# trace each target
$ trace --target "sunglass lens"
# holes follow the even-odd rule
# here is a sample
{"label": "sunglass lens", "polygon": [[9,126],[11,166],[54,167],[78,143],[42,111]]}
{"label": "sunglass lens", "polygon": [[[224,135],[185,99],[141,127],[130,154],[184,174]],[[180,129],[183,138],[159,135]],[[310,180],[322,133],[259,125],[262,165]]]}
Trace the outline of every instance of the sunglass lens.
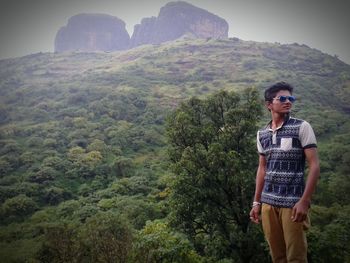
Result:
{"label": "sunglass lens", "polygon": [[279,99],[281,103],[282,101],[282,103],[286,101],[287,99],[287,97],[285,96],[280,96]]}
{"label": "sunglass lens", "polygon": [[291,103],[295,102],[296,98],[293,96],[289,96],[288,99]]}

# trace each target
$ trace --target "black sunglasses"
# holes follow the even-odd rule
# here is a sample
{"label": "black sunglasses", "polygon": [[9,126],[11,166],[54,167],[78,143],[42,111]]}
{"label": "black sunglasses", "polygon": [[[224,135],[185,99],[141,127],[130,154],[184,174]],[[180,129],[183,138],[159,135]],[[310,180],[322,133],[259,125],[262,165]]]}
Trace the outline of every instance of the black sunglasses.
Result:
{"label": "black sunglasses", "polygon": [[277,99],[282,103],[286,102],[287,100],[287,99],[292,103],[294,103],[296,99],[294,96],[286,96],[282,95],[278,97],[275,97],[275,99]]}

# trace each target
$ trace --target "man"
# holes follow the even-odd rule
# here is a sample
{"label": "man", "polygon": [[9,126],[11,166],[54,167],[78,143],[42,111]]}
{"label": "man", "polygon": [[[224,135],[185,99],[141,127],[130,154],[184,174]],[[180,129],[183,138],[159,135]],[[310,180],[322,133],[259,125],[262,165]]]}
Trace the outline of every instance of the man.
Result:
{"label": "man", "polygon": [[[265,96],[266,106],[271,113],[272,120],[266,127],[258,131],[257,138],[257,144],[259,155],[259,164],[257,172],[255,193],[253,205],[250,214],[250,219],[255,223],[259,223],[259,215],[261,210],[261,218],[264,234],[269,246],[273,262],[307,262],[307,253],[306,230],[309,226],[308,212],[311,201],[311,197],[315,189],[319,175],[319,163],[315,136],[311,126],[306,121],[290,117],[290,112],[295,99],[292,86],[284,82],[279,82],[265,90]],[[307,161],[309,169],[306,186],[304,180],[305,159]]]}

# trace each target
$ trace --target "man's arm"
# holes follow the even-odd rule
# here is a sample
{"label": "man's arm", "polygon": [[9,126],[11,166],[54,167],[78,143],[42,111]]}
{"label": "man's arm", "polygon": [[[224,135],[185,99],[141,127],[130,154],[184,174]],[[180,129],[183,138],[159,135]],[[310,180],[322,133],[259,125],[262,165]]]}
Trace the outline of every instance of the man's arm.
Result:
{"label": "man's arm", "polygon": [[[266,160],[265,156],[260,154],[259,157],[259,164],[256,177],[256,183],[254,201],[256,202],[260,202],[262,190],[263,190],[264,180],[265,175],[266,171]],[[255,223],[259,223],[259,218],[261,207],[261,205],[253,206],[250,212],[250,219]]]}
{"label": "man's arm", "polygon": [[305,188],[304,192],[301,198],[295,205],[292,212],[292,220],[295,222],[302,222],[306,218],[309,207],[310,207],[312,194],[314,193],[316,187],[320,172],[318,155],[317,152],[317,148],[309,148],[304,150],[304,151],[309,168],[309,171]]}

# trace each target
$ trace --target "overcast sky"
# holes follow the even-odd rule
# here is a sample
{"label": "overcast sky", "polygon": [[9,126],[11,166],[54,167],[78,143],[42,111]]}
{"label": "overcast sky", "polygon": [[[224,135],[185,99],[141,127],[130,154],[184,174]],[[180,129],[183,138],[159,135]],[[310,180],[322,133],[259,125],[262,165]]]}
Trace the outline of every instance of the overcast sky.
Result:
{"label": "overcast sky", "polygon": [[[306,45],[331,55],[336,55],[345,62],[350,64],[350,4],[350,0],[186,0],[186,2],[207,10],[225,19],[229,24],[229,37],[237,37],[243,40],[251,40],[261,42],[297,43]],[[74,15],[81,13],[103,13],[115,16],[123,20],[126,24],[126,28],[131,37],[134,25],[139,23],[143,17],[157,16],[161,7],[171,0],[0,0],[0,59],[12,57],[17,57],[39,52],[53,52],[55,36],[60,27],[66,25],[69,18]]]}

